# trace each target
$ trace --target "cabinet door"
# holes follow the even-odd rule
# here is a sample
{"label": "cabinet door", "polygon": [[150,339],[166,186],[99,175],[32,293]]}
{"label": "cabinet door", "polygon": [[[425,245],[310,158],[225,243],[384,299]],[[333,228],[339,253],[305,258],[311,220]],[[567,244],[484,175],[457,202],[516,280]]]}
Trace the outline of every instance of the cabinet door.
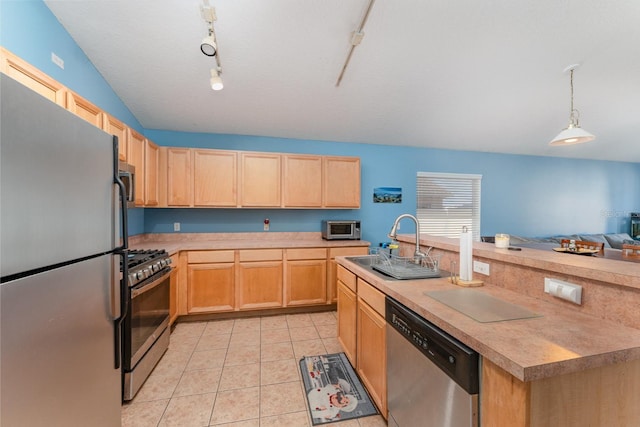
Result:
{"label": "cabinet door", "polygon": [[326,270],[326,258],[321,260],[297,260],[287,261],[286,268],[286,306],[299,305],[326,304]]}
{"label": "cabinet door", "polygon": [[105,113],[103,126],[103,130],[110,134],[118,137],[119,147],[119,160],[123,161],[127,161],[128,145],[128,137],[127,126],[123,123],[117,119]]}
{"label": "cabinet door", "polygon": [[235,289],[234,285],[235,271],[234,264],[230,263],[222,263],[218,264],[189,264],[188,269],[187,310],[189,314],[198,313],[224,311],[232,311],[235,306]]}
{"label": "cabinet door", "polygon": [[356,294],[341,281],[338,281],[337,290],[337,312],[338,338],[343,350],[353,366],[357,366],[356,353],[356,339],[357,325],[356,321],[357,313],[357,301]]}
{"label": "cabinet door", "polygon": [[281,204],[281,156],[278,154],[262,153],[241,153],[240,188],[241,205],[251,207],[279,207]]}
{"label": "cabinet door", "polygon": [[284,207],[322,207],[322,156],[308,156],[287,154],[283,156],[283,174],[282,178],[283,188],[283,203]]}
{"label": "cabinet door", "polygon": [[360,159],[353,157],[324,157],[323,184],[323,206],[333,208],[360,208]]}
{"label": "cabinet door", "polygon": [[224,206],[233,207],[237,206],[237,152],[218,150],[193,150],[194,154],[194,206]]}
{"label": "cabinet door", "polygon": [[154,143],[146,139],[145,150],[145,158],[144,162],[145,166],[144,172],[145,176],[144,177],[144,206],[159,206],[159,188],[158,184],[159,172],[159,147]]}
{"label": "cabinet door", "polygon": [[134,181],[135,189],[135,207],[144,206],[145,194],[145,138],[133,129],[129,129],[128,138],[128,153],[127,157],[128,163],[135,167]]}
{"label": "cabinet door", "polygon": [[192,202],[192,182],[191,159],[191,149],[167,148],[167,206],[191,206]]}
{"label": "cabinet door", "polygon": [[28,63],[2,47],[0,47],[1,70],[3,73],[64,108],[66,103],[66,88],[61,84]]}
{"label": "cabinet door", "polygon": [[103,128],[103,120],[104,114],[102,110],[90,102],[74,92],[68,91],[67,94],[66,108],[78,116],[97,127],[101,129]]}
{"label": "cabinet door", "polygon": [[266,261],[262,262],[243,262],[239,263],[238,276],[238,308],[241,310],[282,307],[283,303],[282,284],[283,273],[282,268],[282,261]]}
{"label": "cabinet door", "polygon": [[337,275],[336,274],[338,266],[335,260],[335,256],[351,256],[364,255],[368,254],[368,247],[364,246],[359,247],[355,247],[333,248],[329,250],[329,261],[327,269],[327,298],[329,303],[334,303],[337,301],[336,282]]}
{"label": "cabinet door", "polygon": [[359,297],[358,299],[357,330],[357,371],[362,381],[384,418],[387,419],[386,350],[386,326],[385,319]]}

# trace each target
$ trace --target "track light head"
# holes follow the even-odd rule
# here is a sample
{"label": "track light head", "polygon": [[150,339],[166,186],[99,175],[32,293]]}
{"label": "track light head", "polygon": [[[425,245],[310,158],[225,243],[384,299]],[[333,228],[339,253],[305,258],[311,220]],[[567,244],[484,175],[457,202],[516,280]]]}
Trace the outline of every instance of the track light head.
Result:
{"label": "track light head", "polygon": [[222,90],[224,86],[221,78],[217,69],[213,68],[211,70],[211,74],[210,83],[212,90],[217,91]]}
{"label": "track light head", "polygon": [[202,40],[200,48],[203,54],[210,57],[214,57],[216,55],[217,51],[217,46],[214,38],[213,35],[209,35]]}

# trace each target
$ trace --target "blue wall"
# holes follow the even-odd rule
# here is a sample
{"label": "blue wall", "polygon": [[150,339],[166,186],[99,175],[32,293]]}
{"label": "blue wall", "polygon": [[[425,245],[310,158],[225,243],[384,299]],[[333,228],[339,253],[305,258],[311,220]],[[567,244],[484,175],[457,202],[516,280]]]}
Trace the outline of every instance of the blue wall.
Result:
{"label": "blue wall", "polygon": [[[406,212],[415,213],[415,184],[417,171],[449,172],[483,174],[481,234],[491,235],[497,232],[533,236],[576,233],[625,232],[629,229],[629,213],[640,211],[640,164],[567,159],[363,144],[354,144],[231,135],[197,134],[144,129],[41,0],[0,1],[0,43],[11,51],[161,145],[227,149],[360,156],[362,161],[362,206],[360,210],[162,209],[131,209],[129,213],[130,235],[148,232],[172,232],[174,222],[180,222],[182,232],[232,232],[261,231],[264,218],[270,218],[272,231],[319,231],[321,219],[359,219],[363,221],[363,238],[375,243],[387,240],[386,234],[397,216]],[[373,204],[372,199],[373,187],[402,187],[404,201],[400,204]],[[65,70],[60,69],[50,61],[52,51],[65,60]],[[401,234],[413,232],[411,224],[402,222]]]}

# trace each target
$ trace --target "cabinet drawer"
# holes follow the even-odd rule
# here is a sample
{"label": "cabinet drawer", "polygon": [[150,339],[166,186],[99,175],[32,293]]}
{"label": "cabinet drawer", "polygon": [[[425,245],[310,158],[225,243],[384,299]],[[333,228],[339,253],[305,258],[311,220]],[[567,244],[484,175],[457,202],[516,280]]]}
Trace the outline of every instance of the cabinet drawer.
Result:
{"label": "cabinet drawer", "polygon": [[171,262],[171,267],[175,270],[178,268],[179,264],[179,257],[178,253],[175,254],[170,256]]}
{"label": "cabinet drawer", "polygon": [[345,268],[339,265],[337,271],[337,279],[343,283],[350,289],[354,292],[356,292],[356,275]]}
{"label": "cabinet drawer", "polygon": [[345,256],[368,255],[368,247],[364,246],[359,247],[349,247],[329,248],[329,258],[333,259],[337,256]]}
{"label": "cabinet drawer", "polygon": [[384,318],[385,314],[385,295],[367,282],[360,278],[357,278],[357,291],[358,297],[364,301],[379,314]]}
{"label": "cabinet drawer", "polygon": [[322,259],[326,259],[327,255],[327,250],[324,248],[305,248],[301,249],[287,249],[286,252],[288,260],[299,260]]}
{"label": "cabinet drawer", "polygon": [[264,261],[273,261],[282,260],[283,256],[283,253],[282,249],[263,249],[259,250],[239,250],[239,262]]}
{"label": "cabinet drawer", "polygon": [[222,251],[189,251],[187,258],[189,264],[196,263],[217,263],[234,262],[234,250],[224,250]]}

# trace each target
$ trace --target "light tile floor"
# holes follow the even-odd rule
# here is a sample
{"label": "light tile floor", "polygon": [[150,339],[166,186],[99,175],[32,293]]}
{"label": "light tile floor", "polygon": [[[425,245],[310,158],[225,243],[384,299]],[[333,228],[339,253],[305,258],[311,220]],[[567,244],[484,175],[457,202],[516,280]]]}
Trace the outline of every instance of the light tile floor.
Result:
{"label": "light tile floor", "polygon": [[[215,321],[178,323],[171,335],[169,348],[133,401],[122,406],[122,427],[204,427],[209,426],[234,427],[310,427],[311,423],[297,361],[304,356],[338,352],[342,351],[336,337],[336,312],[271,316]],[[342,427],[383,427],[387,425],[380,415],[336,423],[324,424]]]}

